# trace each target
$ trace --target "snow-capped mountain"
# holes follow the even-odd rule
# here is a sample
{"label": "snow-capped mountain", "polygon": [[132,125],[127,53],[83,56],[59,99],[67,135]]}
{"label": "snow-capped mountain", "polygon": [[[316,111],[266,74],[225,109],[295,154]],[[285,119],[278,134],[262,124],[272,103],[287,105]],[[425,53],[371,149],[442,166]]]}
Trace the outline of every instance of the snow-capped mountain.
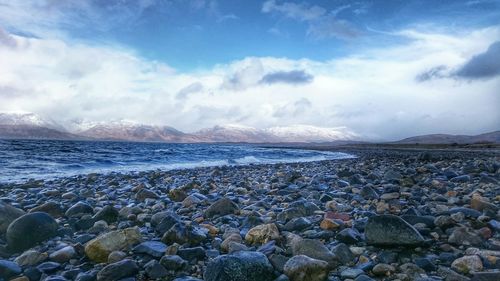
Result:
{"label": "snow-capped mountain", "polygon": [[290,126],[274,127],[263,130],[277,139],[283,142],[328,142],[342,140],[354,140],[359,138],[358,135],[350,131],[344,127],[329,128],[319,127],[307,125],[294,125]]}
{"label": "snow-capped mountain", "polygon": [[196,140],[191,135],[186,134],[171,127],[165,126],[146,125],[128,121],[113,121],[115,122],[104,123],[100,123],[78,133],[78,134],[89,138],[111,140],[145,141],[162,142],[191,142]]}
{"label": "snow-capped mountain", "polygon": [[17,113],[0,113],[0,138],[27,139],[76,139],[81,137],[75,135],[67,132],[63,127],[51,120],[43,118],[33,113],[15,112]]}
{"label": "snow-capped mountain", "polygon": [[7,112],[3,113],[0,113],[0,125],[25,126],[29,126],[44,127],[64,131],[64,128],[55,122],[49,119],[43,118],[40,116],[33,113],[25,112]]}
{"label": "snow-capped mountain", "polygon": [[0,137],[7,138],[64,139],[82,139],[165,142],[237,142],[260,143],[297,142],[328,142],[342,140],[357,140],[357,135],[342,127],[336,128],[325,128],[306,125],[297,125],[282,127],[274,127],[266,129],[260,129],[236,124],[220,125],[205,129],[192,133],[184,133],[170,126],[147,125],[125,120],[102,122],[91,122],[79,120],[67,123],[69,130],[54,122],[32,113],[0,113]]}
{"label": "snow-capped mountain", "polygon": [[206,142],[250,142],[254,143],[269,142],[273,142],[278,141],[274,136],[269,134],[263,130],[258,129],[241,125],[233,124],[229,124],[227,125],[218,125],[211,128],[203,129],[193,134],[198,137],[197,138]]}
{"label": "snow-capped mountain", "polygon": [[260,129],[239,125],[220,125],[209,129],[204,129],[195,133],[199,138],[207,141],[218,142],[252,142],[256,143],[269,142],[328,142],[342,140],[353,140],[359,137],[343,127],[335,128],[325,128],[306,125],[297,125],[282,127],[274,127],[266,129]]}

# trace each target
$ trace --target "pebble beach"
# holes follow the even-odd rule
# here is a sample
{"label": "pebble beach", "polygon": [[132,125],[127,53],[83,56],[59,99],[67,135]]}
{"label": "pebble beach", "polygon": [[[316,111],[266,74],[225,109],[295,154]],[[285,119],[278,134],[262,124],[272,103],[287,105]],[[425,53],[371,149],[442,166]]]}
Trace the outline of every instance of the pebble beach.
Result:
{"label": "pebble beach", "polygon": [[159,170],[123,173],[91,174],[53,179],[0,184],[0,280],[31,281],[92,281],[118,280],[235,281],[415,280],[425,281],[438,280],[500,280],[500,152],[492,150],[463,151],[457,150],[421,150],[360,149],[346,151],[357,158],[301,163],[210,167],[164,171]]}

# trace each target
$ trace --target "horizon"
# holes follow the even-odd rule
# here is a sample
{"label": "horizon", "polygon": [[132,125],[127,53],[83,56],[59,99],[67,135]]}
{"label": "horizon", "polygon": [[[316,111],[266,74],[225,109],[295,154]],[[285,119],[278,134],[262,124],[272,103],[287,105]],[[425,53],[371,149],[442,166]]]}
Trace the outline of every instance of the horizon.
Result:
{"label": "horizon", "polygon": [[500,17],[500,1],[489,0],[469,1],[275,1],[223,1],[207,0],[179,1],[28,1],[16,2],[0,0],[0,88],[0,112],[16,111],[31,112],[69,128],[81,122],[100,123],[128,120],[141,124],[166,125],[184,132],[192,132],[220,125],[233,124],[261,129],[301,124],[324,128],[343,127],[368,139],[391,140],[436,133],[460,135],[473,135],[496,131],[500,128]]}

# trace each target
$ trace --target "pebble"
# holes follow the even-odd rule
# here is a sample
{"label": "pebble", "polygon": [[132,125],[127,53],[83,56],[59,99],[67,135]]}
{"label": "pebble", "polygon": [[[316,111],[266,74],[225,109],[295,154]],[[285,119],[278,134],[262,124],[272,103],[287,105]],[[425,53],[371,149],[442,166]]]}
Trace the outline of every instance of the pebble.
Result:
{"label": "pebble", "polygon": [[430,151],[421,155],[418,150],[360,150],[352,148],[358,158],[320,162],[217,167],[164,171],[160,170],[125,173],[91,174],[41,181],[37,184],[0,183],[0,268],[11,273],[6,280],[68,280],[83,281],[108,280],[146,280],[151,279],[185,281],[216,280],[274,280],[350,280],[497,280],[500,267],[500,185],[500,166],[497,153],[490,151]]}

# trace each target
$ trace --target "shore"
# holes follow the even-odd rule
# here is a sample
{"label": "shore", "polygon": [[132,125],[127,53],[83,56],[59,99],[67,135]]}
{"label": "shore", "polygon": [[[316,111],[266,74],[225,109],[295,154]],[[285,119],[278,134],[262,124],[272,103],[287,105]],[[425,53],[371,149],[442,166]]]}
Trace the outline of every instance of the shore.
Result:
{"label": "shore", "polygon": [[500,280],[500,154],[497,147],[476,147],[370,146],[357,145],[329,147],[312,146],[306,148],[338,151],[354,154],[359,158],[302,163],[215,167],[179,170],[83,175],[52,180],[0,185],[0,276],[0,280],[156,280],[262,281],[383,280]]}

